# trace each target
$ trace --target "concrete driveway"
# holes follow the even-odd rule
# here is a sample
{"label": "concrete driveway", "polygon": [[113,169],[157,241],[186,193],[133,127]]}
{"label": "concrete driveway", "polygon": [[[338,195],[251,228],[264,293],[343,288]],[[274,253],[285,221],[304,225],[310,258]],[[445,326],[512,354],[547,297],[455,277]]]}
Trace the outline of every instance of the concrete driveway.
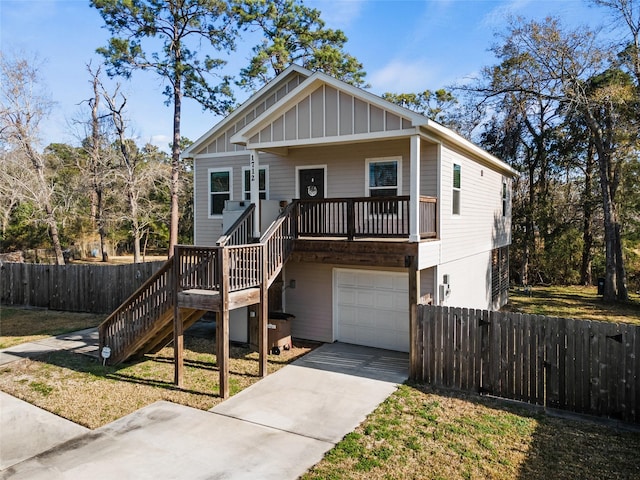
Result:
{"label": "concrete driveway", "polygon": [[327,344],[253,385],[207,412],[166,402],[157,402],[108,425],[78,436],[0,472],[0,479],[66,479],[89,478],[94,479],[295,479],[320,460],[324,454],[359,424],[408,377],[408,354],[342,344]]}

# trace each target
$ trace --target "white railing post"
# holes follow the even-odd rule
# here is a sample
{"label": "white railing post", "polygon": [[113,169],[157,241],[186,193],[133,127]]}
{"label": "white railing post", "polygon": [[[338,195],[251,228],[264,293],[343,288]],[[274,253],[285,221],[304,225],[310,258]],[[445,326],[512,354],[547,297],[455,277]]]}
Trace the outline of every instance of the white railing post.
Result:
{"label": "white railing post", "polygon": [[410,137],[410,188],[409,211],[409,242],[420,242],[420,212],[419,208],[420,198],[420,136],[416,134]]}

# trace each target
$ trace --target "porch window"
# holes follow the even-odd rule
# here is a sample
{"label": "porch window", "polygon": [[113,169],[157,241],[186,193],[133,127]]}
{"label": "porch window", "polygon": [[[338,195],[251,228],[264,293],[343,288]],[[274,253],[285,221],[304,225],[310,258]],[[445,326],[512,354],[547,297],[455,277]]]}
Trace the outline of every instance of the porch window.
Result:
{"label": "porch window", "polygon": [[[389,197],[398,196],[401,191],[401,158],[393,158],[367,159],[367,174],[368,178],[367,185],[367,195],[373,197]],[[377,203],[372,205],[372,214],[390,213],[394,214],[397,213],[398,207],[397,202],[390,201],[388,202]]]}
{"label": "porch window", "polygon": [[217,169],[209,169],[209,190],[210,194],[209,205],[209,212],[210,216],[216,216],[221,215],[224,208],[224,204],[226,200],[232,200],[232,194],[231,190],[232,182],[232,168],[219,168]]}
{"label": "porch window", "polygon": [[452,213],[455,215],[460,215],[461,207],[461,166],[457,164],[453,164],[453,181],[452,204]]}
{"label": "porch window", "polygon": [[[268,199],[268,166],[264,166],[259,168],[259,198],[264,200]],[[243,196],[245,200],[251,200],[251,188],[250,167],[243,167]]]}

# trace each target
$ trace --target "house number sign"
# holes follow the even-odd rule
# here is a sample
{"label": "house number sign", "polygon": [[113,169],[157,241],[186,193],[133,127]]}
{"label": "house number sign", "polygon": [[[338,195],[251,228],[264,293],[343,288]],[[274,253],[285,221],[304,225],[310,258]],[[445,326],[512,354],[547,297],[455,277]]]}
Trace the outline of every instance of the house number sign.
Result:
{"label": "house number sign", "polygon": [[250,157],[250,176],[251,176],[250,180],[252,183],[255,179],[255,158],[253,154],[251,154]]}

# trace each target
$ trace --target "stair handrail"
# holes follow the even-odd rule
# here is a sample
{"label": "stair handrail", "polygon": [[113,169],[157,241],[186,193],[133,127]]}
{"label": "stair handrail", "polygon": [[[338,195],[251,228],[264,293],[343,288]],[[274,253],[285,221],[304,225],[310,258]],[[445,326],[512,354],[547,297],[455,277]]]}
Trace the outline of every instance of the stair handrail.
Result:
{"label": "stair handrail", "polygon": [[[169,258],[160,268],[99,325],[98,329],[99,335],[99,352],[103,352],[103,347],[108,346],[111,350],[111,355],[108,360],[110,364],[118,363],[124,354],[127,347],[131,342],[133,336],[152,326],[156,318],[164,312],[158,312],[158,306],[165,311],[173,307],[174,296],[173,279],[174,258]],[[150,304],[152,299],[159,297],[164,297],[158,305],[146,305],[145,308],[141,308],[144,303]],[[142,309],[145,314],[137,315],[132,314],[135,309]]]}
{"label": "stair handrail", "polygon": [[221,246],[239,245],[251,243],[253,228],[253,215],[255,208],[255,204],[251,203],[244,211],[241,215],[221,237],[217,240],[216,245]]}
{"label": "stair handrail", "polygon": [[265,263],[267,270],[266,274],[267,282],[267,288],[271,285],[279,273],[292,252],[293,246],[293,242],[296,236],[296,218],[294,214],[297,210],[299,201],[295,200],[288,205],[284,209],[259,240],[264,249]]}

